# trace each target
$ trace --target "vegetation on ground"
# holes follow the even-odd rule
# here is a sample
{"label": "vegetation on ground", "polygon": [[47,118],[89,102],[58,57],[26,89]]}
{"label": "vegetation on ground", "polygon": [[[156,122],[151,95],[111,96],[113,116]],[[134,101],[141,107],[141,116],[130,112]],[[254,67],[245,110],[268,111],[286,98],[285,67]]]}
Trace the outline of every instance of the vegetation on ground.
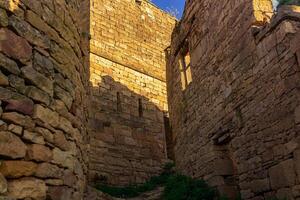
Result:
{"label": "vegetation on ground", "polygon": [[279,0],[279,5],[299,5],[300,7],[300,0]]}
{"label": "vegetation on ground", "polygon": [[145,183],[141,185],[133,185],[125,187],[117,187],[109,186],[105,184],[101,183],[96,184],[96,188],[101,191],[114,197],[123,198],[129,198],[136,197],[146,192],[154,190],[158,187],[163,186],[164,188],[163,199],[166,200],[212,200],[219,199],[225,200],[225,198],[218,197],[217,190],[207,185],[206,181],[194,179],[190,177],[180,174],[174,172],[173,170],[174,164],[169,163],[164,167],[164,171],[158,176],[153,177]]}

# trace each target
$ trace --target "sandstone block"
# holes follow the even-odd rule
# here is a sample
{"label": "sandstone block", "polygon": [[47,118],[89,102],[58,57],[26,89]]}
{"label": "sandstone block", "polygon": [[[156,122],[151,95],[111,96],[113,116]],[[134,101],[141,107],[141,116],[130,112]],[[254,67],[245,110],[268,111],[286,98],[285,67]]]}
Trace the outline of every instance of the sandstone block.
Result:
{"label": "sandstone block", "polygon": [[61,166],[66,167],[73,170],[74,169],[75,161],[75,160],[71,153],[69,152],[62,151],[57,148],[54,148],[53,153],[53,160],[52,162]]}
{"label": "sandstone block", "polygon": [[[4,28],[1,28],[0,31],[0,51],[4,53],[10,57],[17,59],[24,62],[30,59],[32,54],[32,48],[24,38],[18,36],[14,33],[8,29]],[[15,45],[10,45],[13,44]]]}
{"label": "sandstone block", "polygon": [[298,106],[295,110],[295,120],[296,124],[299,124],[300,122],[300,106]]}
{"label": "sandstone block", "polygon": [[[7,182],[4,176],[0,173],[0,195],[7,192]],[[1,200],[1,196],[0,198]]]}
{"label": "sandstone block", "polygon": [[21,70],[26,79],[27,79],[37,86],[37,87],[46,92],[51,96],[53,96],[53,81],[49,79],[42,74],[38,72],[31,66],[25,66],[27,67],[23,67]]}
{"label": "sandstone block", "polygon": [[70,187],[74,187],[77,182],[77,179],[75,175],[72,171],[68,170],[66,170],[64,171],[63,180],[64,184]]}
{"label": "sandstone block", "polygon": [[8,18],[7,14],[5,10],[0,8],[0,26],[4,27],[8,26]]}
{"label": "sandstone block", "polygon": [[25,88],[24,94],[29,97],[38,102],[43,103],[46,105],[49,105],[50,103],[50,99],[49,95],[45,92],[33,86],[29,86]]}
{"label": "sandstone block", "polygon": [[27,155],[28,159],[38,161],[51,161],[52,159],[52,151],[47,147],[43,145],[35,144],[28,146],[28,148]]}
{"label": "sandstone block", "polygon": [[249,184],[252,191],[252,192],[256,193],[260,193],[263,192],[268,191],[270,190],[270,186],[269,179],[262,179],[260,180],[255,180],[250,182]]}
{"label": "sandstone block", "polygon": [[63,132],[59,131],[58,131],[54,133],[54,139],[53,144],[60,148],[61,149],[65,151],[71,150],[70,149],[70,145],[68,141],[67,141],[65,136]]}
{"label": "sandstone block", "polygon": [[43,137],[40,133],[34,132],[29,131],[25,130],[23,136],[23,138],[32,142],[33,143],[37,144],[41,144],[41,145],[45,144],[44,138]]}
{"label": "sandstone block", "polygon": [[23,128],[20,126],[14,124],[10,124],[8,127],[8,130],[11,132],[21,136],[23,131]]}
{"label": "sandstone block", "polygon": [[14,159],[21,158],[25,157],[27,148],[25,144],[22,142],[20,138],[9,132],[3,131],[1,131],[0,134],[0,155],[9,157]]}
{"label": "sandstone block", "polygon": [[17,75],[20,74],[20,68],[19,70],[17,63],[12,60],[8,58],[2,54],[0,52],[0,69],[4,70]]}
{"label": "sandstone block", "polygon": [[38,200],[39,199],[44,199],[46,198],[46,194],[47,188],[46,183],[41,180],[33,178],[23,178],[21,179],[13,180],[8,182],[8,196],[19,199],[29,198]]}
{"label": "sandstone block", "polygon": [[46,184],[47,185],[56,186],[60,186],[64,184],[63,181],[64,180],[56,179],[47,179],[45,180]]}
{"label": "sandstone block", "polygon": [[9,84],[8,79],[0,70],[0,86],[8,86]]}
{"label": "sandstone block", "polygon": [[72,192],[73,192],[70,188],[66,187],[64,187],[50,186],[48,191],[47,192],[47,199],[52,200],[71,200],[72,198]]}
{"label": "sandstone block", "polygon": [[299,183],[300,181],[300,150],[298,150],[294,152],[294,161],[297,175]]}
{"label": "sandstone block", "polygon": [[36,130],[35,131],[41,134],[47,142],[52,143],[54,143],[54,137],[52,133],[53,132],[51,132],[47,129],[39,127],[38,127],[34,129]]}
{"label": "sandstone block", "polygon": [[25,176],[30,176],[34,174],[37,168],[37,164],[32,162],[22,161],[3,161],[0,167],[0,173],[2,173],[5,177],[12,178],[17,178]]}
{"label": "sandstone block", "polygon": [[20,125],[26,128],[33,128],[35,125],[31,118],[27,116],[25,116],[15,112],[11,112],[9,113],[3,113],[2,118],[4,120],[8,122]]}
{"label": "sandstone block", "polygon": [[294,164],[292,159],[289,159],[269,169],[269,173],[271,186],[272,189],[279,189],[281,188],[293,186],[295,184],[296,176],[295,178],[295,173]]}
{"label": "sandstone block", "polygon": [[42,178],[61,178],[63,175],[63,170],[58,167],[58,166],[48,163],[41,163],[43,164],[39,164],[36,171],[35,176]]}
{"label": "sandstone block", "polygon": [[63,101],[68,109],[70,110],[70,109],[72,105],[73,99],[71,95],[66,91],[60,87],[56,85],[55,85],[54,89],[55,95],[56,96]]}
{"label": "sandstone block", "polygon": [[32,100],[28,99],[10,99],[6,101],[8,104],[5,108],[5,110],[10,111],[17,111],[23,114],[28,115],[32,115],[33,113],[33,104]]}
{"label": "sandstone block", "polygon": [[49,124],[54,127],[58,127],[59,123],[59,115],[55,112],[51,110],[40,105],[35,105],[34,109],[34,113],[33,117],[36,119],[40,119],[43,122]]}

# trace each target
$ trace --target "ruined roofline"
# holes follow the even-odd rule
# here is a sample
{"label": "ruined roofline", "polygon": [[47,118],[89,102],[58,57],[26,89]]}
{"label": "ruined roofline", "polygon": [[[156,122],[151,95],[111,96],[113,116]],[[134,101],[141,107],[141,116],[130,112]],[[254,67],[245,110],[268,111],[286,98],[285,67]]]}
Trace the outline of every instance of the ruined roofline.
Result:
{"label": "ruined roofline", "polygon": [[173,16],[171,14],[164,10],[159,7],[155,4],[149,0],[135,0],[136,2],[139,1],[147,3],[153,7],[157,9],[162,12],[162,13],[167,15],[170,19],[177,21],[181,21],[180,20]]}

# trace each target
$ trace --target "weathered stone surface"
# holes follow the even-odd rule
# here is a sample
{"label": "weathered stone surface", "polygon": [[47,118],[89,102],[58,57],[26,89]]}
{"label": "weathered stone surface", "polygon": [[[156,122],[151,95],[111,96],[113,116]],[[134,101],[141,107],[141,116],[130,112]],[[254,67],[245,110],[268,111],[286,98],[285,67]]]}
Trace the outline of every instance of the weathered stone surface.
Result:
{"label": "weathered stone surface", "polygon": [[62,180],[58,179],[46,179],[45,181],[46,185],[57,186],[62,186],[64,184]]}
{"label": "weathered stone surface", "polygon": [[54,163],[64,167],[66,167],[73,170],[73,168],[74,170],[75,160],[71,153],[69,152],[62,151],[57,148],[54,148],[53,151],[53,158],[52,163]]}
{"label": "weathered stone surface", "polygon": [[52,133],[47,129],[39,127],[37,127],[36,126],[35,131],[41,134],[47,142],[54,143],[54,137]]}
{"label": "weathered stone surface", "polygon": [[45,142],[43,136],[39,133],[26,130],[25,129],[23,136],[24,139],[36,144],[41,144],[41,145],[45,144]]}
{"label": "weathered stone surface", "polygon": [[26,176],[32,176],[35,172],[37,168],[37,164],[33,162],[21,161],[3,161],[1,164],[0,169],[0,173],[2,173],[5,177],[12,178],[18,178]]}
{"label": "weathered stone surface", "polygon": [[51,110],[40,105],[35,105],[34,110],[34,116],[32,116],[36,119],[38,119],[45,123],[49,124],[54,127],[57,127],[59,124],[59,115]]}
{"label": "weathered stone surface", "polygon": [[65,170],[64,172],[63,179],[64,184],[70,187],[74,187],[76,184],[78,180],[77,179],[74,173],[73,172],[69,170]]}
{"label": "weathered stone surface", "polygon": [[49,95],[45,92],[33,86],[30,86],[26,87],[24,94],[29,97],[37,101],[38,102],[46,104],[44,105],[49,105],[50,103],[50,99]]}
{"label": "weathered stone surface", "polygon": [[34,104],[33,104],[32,100],[26,99],[20,99],[18,100],[12,99],[5,101],[9,104],[5,107],[5,110],[10,111],[17,111],[23,114],[28,115],[32,115],[33,113],[33,108]]}
{"label": "weathered stone surface", "polygon": [[[0,195],[7,192],[7,182],[4,176],[0,173]],[[1,200],[1,196],[0,198]]]}
{"label": "weathered stone surface", "polygon": [[289,159],[291,160],[289,160],[282,162],[276,166],[272,167],[269,171],[271,187],[273,189],[277,189],[292,186],[295,184],[296,178],[295,173],[293,160]]}
{"label": "weathered stone surface", "polygon": [[66,151],[70,150],[70,145],[68,141],[66,139],[65,135],[62,133],[64,132],[58,131],[54,133],[54,139],[53,144],[63,150]]}
{"label": "weathered stone surface", "polygon": [[36,199],[44,199],[46,198],[46,194],[47,188],[44,182],[41,180],[33,178],[23,178],[21,179],[13,180],[8,182],[8,196],[13,197],[19,199],[29,198]]}
{"label": "weathered stone surface", "polygon": [[8,18],[7,14],[5,10],[0,8],[0,26],[4,27],[8,26]]}
{"label": "weathered stone surface", "polygon": [[47,147],[43,145],[34,144],[29,146],[28,145],[28,149],[27,153],[28,159],[38,161],[48,161],[48,162],[52,160],[52,151]]}
{"label": "weathered stone surface", "polygon": [[8,79],[0,70],[0,86],[8,86],[9,84]]}
{"label": "weathered stone surface", "polygon": [[[8,29],[4,28],[1,28],[0,31],[0,51],[4,53],[10,57],[23,61],[25,61],[29,60],[32,54],[32,49],[31,47],[25,39],[18,36]],[[10,45],[13,44],[15,45]]]}
{"label": "weathered stone surface", "polygon": [[18,135],[22,135],[23,130],[22,126],[19,126],[14,124],[10,124],[8,127],[8,129],[9,131]]}
{"label": "weathered stone surface", "polygon": [[14,159],[21,158],[25,157],[27,148],[25,144],[22,142],[20,138],[9,132],[4,131],[0,131],[0,155],[12,158]]}
{"label": "weathered stone surface", "polygon": [[51,199],[52,200],[71,200],[72,198],[72,190],[70,188],[66,187],[56,187],[54,186],[52,187],[53,186],[49,187],[48,191],[47,192],[47,198]]}
{"label": "weathered stone surface", "polygon": [[19,74],[20,72],[20,68],[19,70],[17,63],[12,60],[8,58],[1,53],[0,54],[0,69],[3,70],[7,71],[14,74]]}
{"label": "weathered stone surface", "polygon": [[298,179],[299,183],[300,181],[300,150],[298,150],[294,152],[294,159],[295,167]]}
{"label": "weathered stone surface", "polygon": [[36,171],[35,176],[42,178],[62,178],[63,174],[63,170],[61,169],[57,166],[52,164],[46,163],[41,163],[43,164],[39,164]]}
{"label": "weathered stone surface", "polygon": [[16,124],[20,125],[26,128],[32,128],[36,125],[35,124],[30,117],[19,114],[15,112],[11,112],[9,113],[3,113],[2,118],[3,120]]}
{"label": "weathered stone surface", "polygon": [[21,70],[26,79],[27,79],[37,86],[37,87],[46,92],[51,96],[53,96],[53,81],[50,80],[42,74],[38,72],[31,66],[27,66],[22,68],[21,69]]}

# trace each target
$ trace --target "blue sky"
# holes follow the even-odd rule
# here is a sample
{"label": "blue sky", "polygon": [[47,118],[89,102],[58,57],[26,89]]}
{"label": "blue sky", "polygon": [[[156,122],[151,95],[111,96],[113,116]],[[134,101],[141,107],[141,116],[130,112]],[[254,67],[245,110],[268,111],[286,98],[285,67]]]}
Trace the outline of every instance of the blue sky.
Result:
{"label": "blue sky", "polygon": [[183,11],[185,0],[152,0],[152,2],[164,10],[168,10],[170,8],[176,8],[180,13],[180,17]]}

